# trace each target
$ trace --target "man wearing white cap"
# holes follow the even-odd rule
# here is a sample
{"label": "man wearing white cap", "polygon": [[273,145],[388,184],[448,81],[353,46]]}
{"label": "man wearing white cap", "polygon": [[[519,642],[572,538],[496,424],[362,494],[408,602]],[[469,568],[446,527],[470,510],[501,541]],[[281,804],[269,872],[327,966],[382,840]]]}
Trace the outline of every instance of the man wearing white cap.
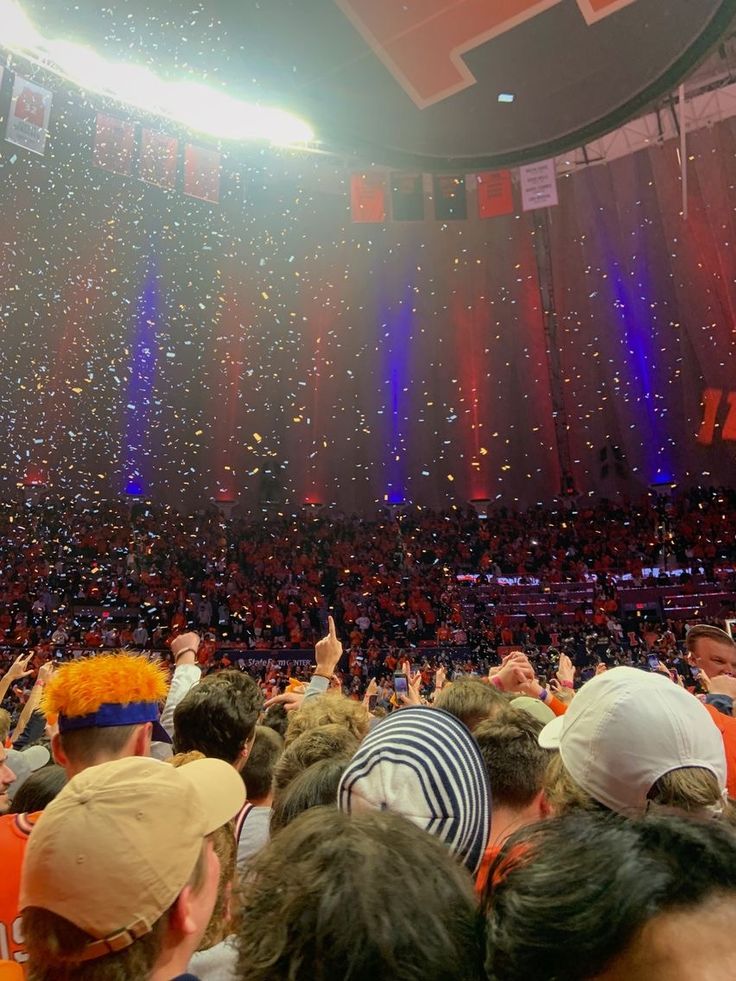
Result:
{"label": "man wearing white cap", "polygon": [[219,880],[219,861],[207,836],[233,818],[245,801],[243,779],[230,765],[217,759],[201,759],[176,769],[156,760],[133,757],[96,765],[75,776],[43,813],[31,834],[23,866],[20,903],[31,977],[36,981],[96,978],[135,978],[141,981],[183,981],[189,959],[199,944],[214,908]]}
{"label": "man wearing white cap", "polygon": [[541,747],[559,750],[559,757],[549,767],[547,797],[558,813],[578,807],[591,809],[600,806],[628,817],[641,816],[654,809],[705,817],[721,816],[726,806],[726,758],[721,734],[709,714],[697,698],[664,677],[627,667],[618,667],[601,674],[584,685],[564,715],[549,722],[538,736]]}

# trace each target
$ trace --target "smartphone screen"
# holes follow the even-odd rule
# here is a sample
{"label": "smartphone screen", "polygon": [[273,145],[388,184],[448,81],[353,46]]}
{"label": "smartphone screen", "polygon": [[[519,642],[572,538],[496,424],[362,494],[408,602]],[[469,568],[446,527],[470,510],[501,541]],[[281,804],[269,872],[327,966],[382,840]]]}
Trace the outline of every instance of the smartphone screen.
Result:
{"label": "smartphone screen", "polygon": [[406,675],[402,673],[394,673],[394,689],[397,695],[408,695],[408,684]]}
{"label": "smartphone screen", "polygon": [[377,702],[377,695],[376,694],[369,696],[369,701],[368,706],[370,711],[374,710]]}

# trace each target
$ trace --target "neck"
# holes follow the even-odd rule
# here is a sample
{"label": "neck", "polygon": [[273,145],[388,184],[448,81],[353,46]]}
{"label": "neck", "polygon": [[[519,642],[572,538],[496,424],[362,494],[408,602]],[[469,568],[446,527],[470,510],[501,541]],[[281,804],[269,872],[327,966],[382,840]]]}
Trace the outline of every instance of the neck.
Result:
{"label": "neck", "polygon": [[269,792],[265,797],[259,798],[248,797],[249,802],[255,807],[272,807],[273,801],[273,793]]}
{"label": "neck", "polygon": [[176,947],[165,944],[149,977],[149,981],[171,981],[179,975],[187,972],[189,963],[197,944],[188,943]]}
{"label": "neck", "polygon": [[533,814],[527,809],[516,809],[503,806],[494,806],[492,815],[490,844],[495,847],[499,847],[514,833],[524,827],[539,820],[539,816]]}

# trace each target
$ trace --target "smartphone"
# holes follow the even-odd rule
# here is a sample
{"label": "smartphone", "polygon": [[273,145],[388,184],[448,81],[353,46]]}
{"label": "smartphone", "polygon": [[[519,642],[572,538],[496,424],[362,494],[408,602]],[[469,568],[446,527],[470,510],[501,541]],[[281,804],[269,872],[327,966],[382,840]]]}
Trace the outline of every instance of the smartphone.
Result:
{"label": "smartphone", "polygon": [[370,712],[374,710],[377,702],[377,694],[369,695],[368,707]]}
{"label": "smartphone", "polygon": [[394,690],[397,695],[408,695],[408,683],[406,674],[397,671],[394,675]]}
{"label": "smartphone", "polygon": [[694,680],[698,680],[700,675],[700,669],[694,665],[689,665],[689,669],[692,677]]}
{"label": "smartphone", "polygon": [[658,658],[654,655],[649,655],[647,659],[650,670],[654,671],[658,670],[659,666],[659,662]]}

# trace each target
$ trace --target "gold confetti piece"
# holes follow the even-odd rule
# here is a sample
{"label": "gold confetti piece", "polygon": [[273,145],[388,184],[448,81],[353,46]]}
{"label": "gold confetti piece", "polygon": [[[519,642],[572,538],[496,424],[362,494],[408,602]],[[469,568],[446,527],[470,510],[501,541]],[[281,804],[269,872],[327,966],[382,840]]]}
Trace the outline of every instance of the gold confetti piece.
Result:
{"label": "gold confetti piece", "polygon": [[262,437],[259,433],[255,432],[254,431],[253,436],[253,437],[257,443],[261,443],[262,441]]}

